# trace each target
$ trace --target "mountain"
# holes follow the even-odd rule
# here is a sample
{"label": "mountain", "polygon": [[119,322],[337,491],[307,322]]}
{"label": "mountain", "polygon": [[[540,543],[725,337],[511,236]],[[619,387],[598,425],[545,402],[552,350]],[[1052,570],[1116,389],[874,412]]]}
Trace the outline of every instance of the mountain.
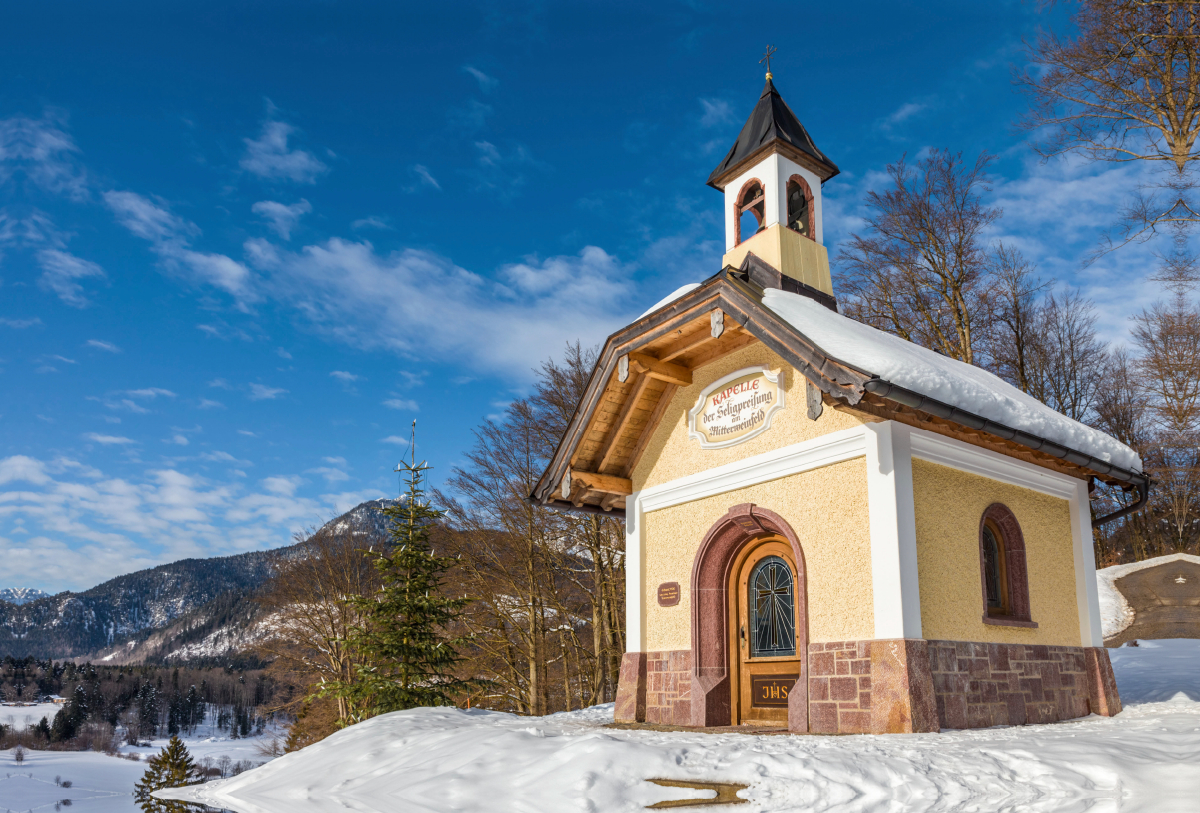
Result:
{"label": "mountain", "polygon": [[[259,610],[252,598],[284,558],[303,554],[303,543],[282,548],[207,559],[187,559],[118,577],[85,591],[42,595],[17,603],[0,594],[0,656],[96,660],[115,664],[170,658],[188,660],[223,656],[244,649],[254,634],[251,628]],[[348,526],[363,534],[386,532],[386,520],[380,509],[393,503],[388,500],[373,500],[360,505],[322,526],[341,530]],[[24,595],[33,591],[10,591]]]}
{"label": "mountain", "polygon": [[0,601],[7,602],[18,606],[29,603],[37,599],[50,596],[50,594],[40,590],[32,588],[7,588],[5,589],[0,589]]}

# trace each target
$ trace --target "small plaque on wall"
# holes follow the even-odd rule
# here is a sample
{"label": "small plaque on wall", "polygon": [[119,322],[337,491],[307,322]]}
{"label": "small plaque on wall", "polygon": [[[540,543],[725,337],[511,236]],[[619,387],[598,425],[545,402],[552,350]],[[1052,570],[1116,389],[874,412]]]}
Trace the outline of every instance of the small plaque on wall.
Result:
{"label": "small plaque on wall", "polygon": [[659,606],[668,607],[677,605],[681,597],[681,591],[679,583],[675,582],[667,582],[659,585],[657,592],[657,598]]}
{"label": "small plaque on wall", "polygon": [[778,674],[774,675],[751,675],[752,706],[769,708],[774,707],[788,707],[789,693],[799,678],[799,674]]}

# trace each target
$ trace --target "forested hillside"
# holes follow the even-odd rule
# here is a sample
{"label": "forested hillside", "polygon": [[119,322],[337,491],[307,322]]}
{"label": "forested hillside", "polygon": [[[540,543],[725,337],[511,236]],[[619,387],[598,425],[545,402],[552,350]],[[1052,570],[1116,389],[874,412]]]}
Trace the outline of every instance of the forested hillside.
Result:
{"label": "forested hillside", "polygon": [[[249,598],[270,577],[282,559],[302,553],[301,544],[288,547],[209,559],[188,559],[121,576],[82,592],[45,596],[20,604],[0,599],[0,657],[88,658],[111,663],[126,663],[160,659],[173,654],[179,659],[203,659],[238,651],[259,609]],[[369,501],[330,521],[329,527],[344,523],[377,526],[384,520],[379,510],[388,500]]]}

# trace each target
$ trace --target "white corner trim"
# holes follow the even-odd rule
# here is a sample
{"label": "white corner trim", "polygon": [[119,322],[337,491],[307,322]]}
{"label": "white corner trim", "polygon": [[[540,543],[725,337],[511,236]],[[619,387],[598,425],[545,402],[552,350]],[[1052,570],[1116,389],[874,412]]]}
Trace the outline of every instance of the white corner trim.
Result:
{"label": "white corner trim", "polygon": [[1063,499],[1070,499],[1075,496],[1077,485],[1081,480],[995,452],[977,447],[925,430],[910,427],[912,456],[934,463],[1032,490]]}
{"label": "white corner trim", "polygon": [[910,427],[892,421],[866,425],[866,456],[873,599],[874,603],[874,635],[875,639],[922,638],[922,632],[911,459],[912,455]]}
{"label": "white corner trim", "polygon": [[1079,481],[1076,487],[1076,495],[1071,501],[1071,523],[1076,582],[1076,591],[1081,643],[1082,647],[1100,647],[1104,646],[1099,604],[1089,495],[1087,482]]}
{"label": "white corner trim", "polygon": [[863,427],[854,427],[713,468],[641,490],[635,508],[635,513],[650,512],[765,482],[839,462],[863,456],[866,448],[865,431]]}
{"label": "white corner trim", "polygon": [[626,526],[626,553],[625,557],[626,575],[625,595],[626,599],[626,652],[642,652],[644,616],[643,606],[643,552],[640,492],[634,492],[626,498],[627,511]]}

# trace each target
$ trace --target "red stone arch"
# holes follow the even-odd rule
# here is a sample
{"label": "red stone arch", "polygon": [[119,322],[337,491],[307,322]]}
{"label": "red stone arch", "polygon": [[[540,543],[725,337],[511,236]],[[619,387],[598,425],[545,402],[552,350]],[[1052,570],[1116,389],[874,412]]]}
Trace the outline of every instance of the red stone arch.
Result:
{"label": "red stone arch", "polygon": [[728,587],[733,563],[739,551],[752,540],[768,536],[782,536],[791,546],[796,565],[797,653],[801,662],[801,675],[789,696],[788,729],[794,732],[808,732],[808,648],[806,567],[798,536],[784,519],[772,511],[748,503],[734,506],[708,530],[694,560],[691,583],[692,643],[691,723],[695,726],[731,725],[731,708],[728,641]]}

